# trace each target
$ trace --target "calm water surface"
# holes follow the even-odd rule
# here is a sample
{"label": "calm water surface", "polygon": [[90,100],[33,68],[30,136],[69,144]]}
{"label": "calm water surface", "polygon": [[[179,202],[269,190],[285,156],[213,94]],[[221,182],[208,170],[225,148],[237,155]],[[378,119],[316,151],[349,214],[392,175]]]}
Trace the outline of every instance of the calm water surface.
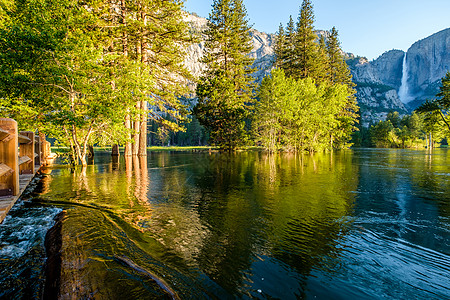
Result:
{"label": "calm water surface", "polygon": [[61,238],[61,265],[59,287],[60,296],[79,298],[112,299],[224,299],[247,298],[276,299],[450,299],[450,152],[440,148],[432,152],[408,150],[370,150],[346,151],[323,155],[269,155],[256,152],[229,154],[151,152],[147,158],[137,158],[113,162],[108,154],[97,154],[93,165],[83,172],[60,165],[44,170],[44,174],[0,227],[0,298],[39,298],[43,293],[45,253],[43,240],[56,215],[63,216],[58,231]]}

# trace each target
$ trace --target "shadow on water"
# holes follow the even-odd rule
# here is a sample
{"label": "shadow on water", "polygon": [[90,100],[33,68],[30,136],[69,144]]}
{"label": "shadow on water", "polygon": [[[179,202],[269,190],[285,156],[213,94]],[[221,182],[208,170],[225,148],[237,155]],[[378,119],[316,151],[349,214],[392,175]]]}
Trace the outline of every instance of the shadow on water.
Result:
{"label": "shadow on water", "polygon": [[[19,255],[37,274],[27,282],[19,282],[21,269],[11,271],[11,289],[2,291],[3,298],[9,295],[44,295],[46,299],[58,298],[137,299],[271,298],[286,299],[311,298],[336,299],[401,297],[407,295],[438,299],[449,295],[446,280],[450,274],[449,251],[449,189],[450,159],[447,151],[432,152],[383,150],[358,150],[316,155],[286,154],[271,155],[259,152],[221,153],[152,152],[146,157],[112,157],[107,153],[97,153],[86,169],[76,171],[64,166],[55,166],[46,170],[35,191],[11,217],[19,219],[35,208],[45,212],[40,218],[36,212],[30,219],[46,224],[30,242],[40,254],[35,256]],[[6,229],[0,228],[2,263],[12,265],[16,259],[2,254],[16,244],[7,238]],[[43,237],[58,213],[57,225],[47,233],[47,281],[44,292]],[[29,245],[22,253],[33,252]]]}

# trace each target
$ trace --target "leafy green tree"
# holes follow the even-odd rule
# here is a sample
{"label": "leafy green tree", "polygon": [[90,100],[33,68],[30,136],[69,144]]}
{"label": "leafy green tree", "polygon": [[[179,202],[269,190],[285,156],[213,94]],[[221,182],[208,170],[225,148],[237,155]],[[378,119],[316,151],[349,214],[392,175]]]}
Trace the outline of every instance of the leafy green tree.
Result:
{"label": "leafy green tree", "polygon": [[331,149],[330,135],[339,125],[339,120],[335,117],[343,108],[347,94],[347,89],[345,85],[338,84],[332,85],[318,85],[310,78],[296,80],[286,76],[283,69],[274,69],[271,74],[264,79],[258,90],[258,101],[255,106],[255,112],[253,120],[253,129],[257,142],[270,151],[281,149],[288,151],[301,151],[306,150],[312,152]]}
{"label": "leafy green tree", "polygon": [[288,117],[287,113],[290,112],[292,103],[288,101],[294,97],[295,80],[286,77],[282,69],[274,69],[270,76],[266,76],[263,80],[258,90],[257,98],[259,99],[255,106],[252,123],[254,135],[257,142],[262,145],[271,152],[277,151],[283,147],[283,142],[286,118]]}
{"label": "leafy green tree", "polygon": [[87,143],[94,132],[104,130],[108,124],[122,118],[120,114],[121,107],[112,93],[109,62],[111,58],[103,53],[102,45],[99,41],[96,21],[89,10],[72,1],[56,1],[34,0],[32,1],[16,1],[14,6],[9,12],[11,21],[1,29],[2,39],[6,41],[0,58],[4,77],[2,77],[2,90],[9,98],[22,99],[24,105],[34,109],[36,119],[40,119],[41,124],[49,123],[62,129],[61,133],[75,151],[82,164],[86,166]]}
{"label": "leafy green tree", "polygon": [[435,114],[439,115],[442,121],[445,125],[450,130],[449,112],[450,108],[450,72],[446,72],[448,73],[442,78],[441,83],[440,92],[436,96],[438,97],[434,100],[430,101],[428,100],[423,104],[415,111],[426,114],[429,113],[430,115],[429,121],[432,119],[431,115]]}
{"label": "leafy green tree", "polygon": [[378,147],[379,148],[387,148],[393,146],[395,139],[394,127],[390,121],[386,121],[380,121],[375,125],[371,126],[370,130],[371,140],[374,146]]}
{"label": "leafy green tree", "polygon": [[400,128],[401,126],[401,119],[399,113],[396,111],[392,111],[388,113],[386,117],[386,120],[391,122],[391,123],[394,127],[395,128]]}
{"label": "leafy green tree", "polygon": [[205,55],[202,60],[206,65],[207,69],[199,81],[196,91],[198,102],[194,111],[200,123],[209,130],[212,143],[229,150],[234,149],[245,144],[248,138],[247,132],[245,128],[245,120],[248,116],[249,110],[249,105],[252,101],[252,78],[250,74],[254,71],[250,67],[253,61],[247,56],[252,48],[249,35],[250,27],[246,19],[247,13],[241,0],[215,0],[208,21],[208,28],[205,33],[207,37]]}
{"label": "leafy green tree", "polygon": [[184,118],[185,111],[178,99],[179,94],[186,92],[185,79],[189,77],[182,65],[183,54],[181,50],[189,41],[186,25],[182,21],[182,1],[123,1],[118,2],[102,1],[81,1],[17,0],[10,7],[2,6],[2,11],[6,16],[0,26],[0,39],[5,42],[0,44],[0,99],[7,105],[2,109],[7,115],[28,120],[29,126],[36,126],[64,140],[75,152],[82,165],[86,164],[86,145],[93,142],[106,142],[129,141],[129,129],[122,125],[124,120],[130,120],[129,113],[133,114],[135,120],[144,121],[133,129],[146,128],[146,101],[150,102],[152,109],[149,113],[155,119],[160,119],[161,114],[172,115],[173,122],[164,121],[166,126],[180,130],[177,121]]}
{"label": "leafy green tree", "polygon": [[355,95],[356,94],[355,85],[352,80],[352,76],[343,56],[338,37],[338,32],[334,26],[330,31],[330,35],[326,44],[329,68],[329,78],[332,84],[337,84],[335,83],[343,84],[347,86],[348,93],[343,110],[339,112],[337,117],[340,123],[337,130],[333,133],[334,147],[337,148],[341,148],[346,147],[351,133],[356,129],[355,124],[357,121],[357,113],[359,109]]}

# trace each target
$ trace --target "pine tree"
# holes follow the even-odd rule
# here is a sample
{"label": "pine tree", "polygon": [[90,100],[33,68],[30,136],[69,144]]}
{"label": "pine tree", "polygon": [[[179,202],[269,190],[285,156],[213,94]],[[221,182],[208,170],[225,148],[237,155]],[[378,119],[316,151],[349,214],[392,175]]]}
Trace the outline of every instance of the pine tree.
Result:
{"label": "pine tree", "polygon": [[[171,115],[173,121],[163,121],[166,127],[177,130],[181,129],[177,121],[185,118],[186,110],[177,97],[187,91],[186,79],[191,77],[182,65],[184,57],[183,50],[190,41],[186,25],[183,21],[182,2],[177,0],[159,1],[120,1],[98,0],[94,1],[44,0],[17,0],[8,12],[11,17],[6,25],[0,22],[0,39],[6,43],[0,43],[0,67],[3,74],[0,78],[0,92],[5,98],[28,99],[21,107],[33,113],[34,118],[41,120],[40,124],[51,124],[53,132],[66,140],[71,149],[75,149],[81,162],[85,165],[86,146],[96,141],[107,141],[115,143],[119,141],[130,141],[129,132],[123,122],[131,124],[131,116],[140,123],[134,129],[146,128],[145,101],[149,101],[152,109],[149,113],[152,118],[159,120],[161,114]],[[145,134],[136,141],[144,142],[146,138]],[[138,102],[143,110],[134,108]]]}
{"label": "pine tree", "polygon": [[345,147],[349,139],[351,134],[356,128],[354,125],[357,121],[357,113],[359,109],[356,100],[355,93],[356,95],[355,85],[352,80],[352,76],[343,56],[338,37],[338,32],[335,27],[332,27],[329,38],[328,38],[326,50],[327,50],[329,65],[329,78],[332,84],[343,84],[347,86],[348,94],[344,108],[337,117],[339,119],[340,123],[338,127],[333,133],[331,137],[333,147],[338,148]]}
{"label": "pine tree", "polygon": [[310,0],[303,0],[297,25],[297,30],[294,47],[295,47],[295,55],[294,68],[295,66],[294,78],[305,78],[309,77],[316,80],[323,77],[323,67],[322,62],[318,58],[318,46],[316,42],[318,38],[314,30],[314,18],[313,7]]}
{"label": "pine tree", "polygon": [[291,15],[285,31],[281,29],[282,27],[280,24],[280,32],[284,32],[280,39],[279,44],[277,47],[278,49],[276,55],[276,66],[282,68],[287,76],[293,76],[295,72],[295,66],[294,64],[296,60],[295,44],[296,34],[296,30],[294,21]]}
{"label": "pine tree", "polygon": [[278,32],[276,36],[276,42],[274,48],[275,58],[276,56],[275,66],[279,68],[282,68],[285,60],[287,58],[286,55],[286,36],[283,25],[281,24],[280,24]]}
{"label": "pine tree", "polygon": [[248,116],[248,106],[252,101],[252,79],[250,75],[253,71],[250,67],[253,61],[247,56],[252,48],[250,34],[250,27],[246,19],[247,13],[241,0],[215,0],[208,21],[206,48],[206,53],[201,62],[206,63],[207,69],[199,81],[196,91],[198,99],[198,103],[195,108],[195,113],[201,124],[208,128],[213,143],[224,149],[234,149],[244,144],[247,139],[247,133],[245,129],[245,120]]}
{"label": "pine tree", "polygon": [[326,43],[324,35],[320,36],[318,45],[317,49],[316,64],[316,83],[324,83],[328,81],[329,81],[330,73],[330,66],[329,59],[327,53],[327,48]]}

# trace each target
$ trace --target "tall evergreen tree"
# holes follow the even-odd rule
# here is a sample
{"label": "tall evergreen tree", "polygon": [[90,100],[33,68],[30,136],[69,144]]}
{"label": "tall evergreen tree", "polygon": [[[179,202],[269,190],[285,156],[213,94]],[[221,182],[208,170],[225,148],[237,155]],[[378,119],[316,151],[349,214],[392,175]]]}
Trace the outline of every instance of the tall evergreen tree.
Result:
{"label": "tall evergreen tree", "polygon": [[274,48],[275,55],[276,59],[275,64],[276,67],[281,68],[283,67],[284,61],[286,58],[286,36],[283,25],[281,24],[280,24],[278,32],[276,36],[276,42]]}
{"label": "tall evergreen tree", "polygon": [[244,144],[247,139],[247,133],[245,127],[245,120],[248,116],[249,105],[252,101],[252,78],[250,74],[254,71],[250,67],[253,61],[247,56],[252,48],[246,10],[241,0],[215,0],[208,21],[208,28],[206,32],[207,40],[205,46],[206,50],[202,62],[206,64],[207,69],[199,81],[196,91],[198,99],[198,103],[195,108],[195,113],[201,124],[208,128],[212,142],[224,149],[234,149]]}
{"label": "tall evergreen tree", "polygon": [[[0,23],[0,52],[0,98],[17,99],[21,104],[21,111],[31,111],[35,120],[41,120],[41,124],[53,124],[52,130],[64,129],[60,134],[75,151],[82,164],[86,163],[86,146],[97,138],[111,142],[130,140],[123,125],[127,111],[133,113],[136,121],[143,119],[142,125],[146,128],[145,110],[135,109],[135,104],[149,101],[152,109],[149,113],[154,119],[161,120],[160,114],[172,115],[171,121],[163,121],[168,128],[180,129],[177,120],[184,119],[185,109],[177,97],[186,91],[186,78],[190,77],[182,63],[184,57],[182,49],[190,42],[186,25],[182,20],[182,1],[177,0],[161,1],[120,1],[98,0],[82,1],[16,0],[10,8],[1,7],[8,16],[7,24]],[[13,115],[13,110],[9,109],[8,115]]]}
{"label": "tall evergreen tree", "polygon": [[294,74],[294,78],[305,78],[309,77],[317,80],[323,77],[323,62],[320,61],[318,53],[319,51],[317,43],[318,36],[316,34],[314,30],[314,16],[312,4],[310,0],[303,0],[297,25],[297,32],[294,45],[295,49],[296,59],[294,65],[296,70]]}
{"label": "tall evergreen tree", "polygon": [[335,148],[340,148],[345,147],[351,134],[356,128],[354,125],[357,121],[357,113],[359,109],[355,95],[356,94],[355,85],[352,80],[352,76],[348,66],[345,62],[338,37],[338,32],[334,26],[331,30],[326,46],[326,51],[328,56],[329,70],[329,79],[332,84],[342,84],[347,86],[348,92],[348,96],[346,99],[346,103],[342,111],[340,111],[337,117],[340,122],[338,127],[335,132],[332,133],[331,140]]}
{"label": "tall evergreen tree", "polygon": [[296,34],[296,30],[294,21],[291,15],[285,31],[280,23],[280,27],[276,46],[275,47],[276,62],[275,65],[283,70],[287,76],[294,76],[296,66],[294,64],[296,60],[295,44]]}

